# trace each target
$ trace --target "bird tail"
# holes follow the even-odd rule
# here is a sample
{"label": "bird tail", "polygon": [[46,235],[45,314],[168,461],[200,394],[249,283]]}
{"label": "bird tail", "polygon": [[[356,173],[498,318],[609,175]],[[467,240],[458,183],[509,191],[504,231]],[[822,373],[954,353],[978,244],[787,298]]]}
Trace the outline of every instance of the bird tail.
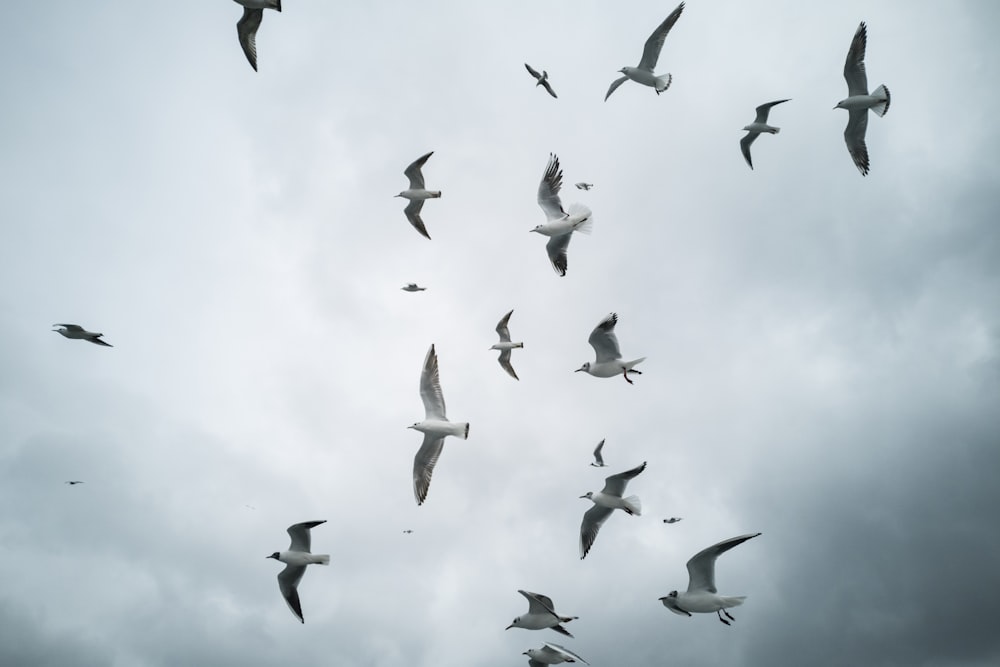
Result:
{"label": "bird tail", "polygon": [[776,134],[780,132],[780,128],[776,127],[772,127],[771,132],[772,134]]}
{"label": "bird tail", "polygon": [[316,564],[329,565],[330,559],[330,555],[316,555],[316,559],[317,557]]}
{"label": "bird tail", "polygon": [[668,73],[664,75],[656,78],[658,83],[655,87],[656,92],[659,93],[663,92],[668,89],[672,82],[672,75]]}
{"label": "bird tail", "polygon": [[470,424],[467,422],[463,424],[464,428],[463,433],[461,436],[464,440],[468,438]]}
{"label": "bird tail", "polygon": [[638,496],[633,495],[623,499],[624,509],[627,513],[638,516],[641,516],[641,502]]}
{"label": "bird tail", "polygon": [[643,357],[644,358],[640,358],[624,363],[625,367],[626,365],[627,370],[632,371],[633,367],[644,361],[647,358]]}
{"label": "bird tail", "polygon": [[721,601],[725,608],[729,608],[738,606],[742,605],[746,598],[746,596],[736,596],[734,597],[722,597]]}
{"label": "bird tail", "polygon": [[431,191],[430,193],[429,191],[430,198],[440,198],[442,195],[441,191]]}
{"label": "bird tail", "polygon": [[882,83],[871,95],[874,97],[883,97],[884,101],[872,107],[872,110],[880,117],[885,115],[889,108],[891,99],[889,89]]}
{"label": "bird tail", "polygon": [[574,231],[586,234],[591,234],[593,226],[593,216],[591,210],[585,205],[577,203],[572,203],[568,209],[568,215],[573,218],[578,218],[579,220],[574,227]]}

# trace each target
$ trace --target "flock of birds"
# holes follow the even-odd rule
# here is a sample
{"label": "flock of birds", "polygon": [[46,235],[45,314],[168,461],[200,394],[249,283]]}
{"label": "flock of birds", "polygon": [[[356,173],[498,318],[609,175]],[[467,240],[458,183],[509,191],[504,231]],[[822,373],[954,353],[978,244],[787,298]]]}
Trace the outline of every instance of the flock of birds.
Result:
{"label": "flock of birds", "polygon": [[[426,354],[420,376],[419,391],[425,410],[424,419],[409,426],[424,435],[413,462],[413,491],[418,506],[427,500],[432,475],[448,436],[468,439],[470,424],[448,420],[440,379],[437,353],[433,343]],[[860,24],[850,45],[844,70],[850,96],[835,105],[850,112],[844,136],[852,159],[863,175],[869,172],[869,159],[865,139],[869,109],[881,117],[889,109],[890,95],[884,84],[869,94],[864,61],[867,37],[865,23]],[[559,276],[567,275],[567,248],[574,232],[589,233],[594,222],[590,208],[577,202],[565,208],[561,202],[562,172],[558,157],[551,153],[536,194],[547,221],[530,230],[547,237],[546,250],[550,263]],[[686,592],[673,591],[659,599],[663,605],[676,614],[715,613],[726,626],[734,619],[727,610],[743,603],[745,596],[719,596],[715,581],[715,562],[721,554],[761,534],[753,533],[727,539],[699,551],[687,563],[689,580]],[[635,517],[642,513],[639,497],[625,495],[627,485],[647,468],[645,462],[633,468],[607,477],[602,490],[581,495],[594,504],[584,513],[580,528],[579,549],[581,560],[589,553],[603,524],[618,510]],[[267,556],[286,565],[277,577],[280,592],[295,616],[305,622],[297,588],[309,564],[329,565],[330,556],[311,553],[311,530],[326,521],[310,521],[291,525],[287,530],[291,540],[288,549]],[[635,367],[646,358],[623,359],[615,332],[618,316],[613,312],[599,322],[587,338],[596,356],[577,369],[600,379],[621,376],[632,385],[631,375],[642,375]],[[683,2],[649,35],[637,66],[620,68],[622,76],[610,84],[605,101],[627,80],[653,88],[658,95],[670,88],[672,74],[657,75],[654,71],[666,37],[685,9]],[[440,198],[441,191],[427,189],[422,171],[434,151],[415,159],[404,171],[410,186],[395,196],[409,200],[404,215],[418,233],[431,239],[420,213],[426,200]],[[578,617],[558,614],[549,596],[523,590],[517,591],[528,600],[528,611],[514,619],[508,628],[550,629],[572,638],[563,625]],[[266,8],[281,12],[281,0],[233,0],[245,8],[237,27],[239,42],[251,66],[257,71],[256,35]],[[742,128],[748,132],[739,144],[747,164],[753,169],[750,147],[761,133],[778,134],[779,128],[767,124],[771,109],[790,100],[782,99],[758,105],[754,122]],[[495,329],[500,339],[489,349],[499,351],[498,364],[511,378],[519,380],[512,363],[512,352],[525,345],[512,339],[509,327],[512,309],[500,319]],[[547,642],[541,648],[525,651],[531,667],[568,662],[587,662],[564,646]],[[110,348],[102,333],[89,331],[78,324],[53,324],[62,336]],[[525,62],[526,71],[554,98],[558,97],[545,70],[540,73]],[[593,467],[604,467],[603,439],[593,452]],[[416,293],[427,289],[410,282],[401,289]],[[579,182],[574,185],[583,192],[592,189],[593,183]],[[682,519],[672,516],[662,521],[670,525]],[[83,484],[81,480],[66,481],[69,485]]]}

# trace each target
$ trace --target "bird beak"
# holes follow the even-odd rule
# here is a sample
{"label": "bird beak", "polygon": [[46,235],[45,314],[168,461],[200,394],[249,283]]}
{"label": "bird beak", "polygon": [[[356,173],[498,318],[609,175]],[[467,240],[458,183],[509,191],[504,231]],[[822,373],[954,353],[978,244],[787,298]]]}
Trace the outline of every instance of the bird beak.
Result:
{"label": "bird beak", "polygon": [[579,496],[580,499],[583,499],[588,497],[585,495]]}
{"label": "bird beak", "polygon": [[577,369],[573,372],[578,372],[583,371],[586,369],[582,367]]}
{"label": "bird beak", "polygon": [[508,626],[504,629],[506,630],[508,630],[512,627],[514,627],[513,624]]}

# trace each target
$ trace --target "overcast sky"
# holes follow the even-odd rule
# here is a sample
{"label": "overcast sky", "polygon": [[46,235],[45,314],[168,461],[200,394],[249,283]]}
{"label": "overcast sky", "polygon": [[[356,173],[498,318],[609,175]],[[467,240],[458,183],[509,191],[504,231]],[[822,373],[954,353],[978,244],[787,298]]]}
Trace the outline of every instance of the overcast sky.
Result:
{"label": "overcast sky", "polygon": [[[603,94],[677,2],[576,0],[507,2],[284,0],[284,12],[264,11],[255,74],[239,48],[235,25],[243,9],[229,0],[182,0],[161,6],[127,0],[86,3],[55,0],[5,6],[1,57],[0,233],[0,664],[13,666],[334,665],[356,666],[525,665],[523,651],[556,640],[598,666],[996,665],[1000,659],[993,600],[1000,587],[1000,234],[997,3],[982,1],[690,0],[666,41],[656,72],[674,74],[665,94],[628,81],[605,103]],[[435,343],[449,418],[472,423],[468,442],[448,438],[423,507],[414,502],[410,472],[421,435],[405,427],[425,416],[417,388],[424,354]],[[892,92],[891,110],[868,121],[871,174],[861,177],[844,145],[844,58],[860,21],[868,23],[867,78]],[[718,560],[719,592],[748,597],[730,628],[709,615],[674,616],[656,598],[687,586],[686,559],[711,543],[757,530],[763,533]],[[573,236],[567,277],[555,276],[534,226],[545,221],[535,194],[550,153],[562,159],[565,204],[584,202],[595,213],[592,236]],[[583,562],[577,548],[585,492],[645,460],[649,466],[628,488],[643,501],[643,516],[612,515]],[[330,567],[310,566],[300,586],[304,626],[280,599],[271,552],[287,549],[289,524],[317,519],[312,551],[331,555]],[[587,335],[612,310],[625,357],[647,357],[633,386],[572,371],[593,357]],[[423,208],[428,242],[403,217],[404,167],[429,150],[425,183],[444,194]],[[551,596],[575,637],[505,627],[527,608],[519,587]],[[782,133],[757,139],[750,171],[738,143],[758,104],[784,98],[769,119]],[[494,325],[511,308],[516,382],[496,362]],[[59,321],[101,331],[113,349],[65,339],[49,331]],[[548,71],[558,100],[536,88],[523,63]],[[604,437],[606,469],[591,468],[590,451]],[[398,288],[412,280],[429,288],[413,295]]]}

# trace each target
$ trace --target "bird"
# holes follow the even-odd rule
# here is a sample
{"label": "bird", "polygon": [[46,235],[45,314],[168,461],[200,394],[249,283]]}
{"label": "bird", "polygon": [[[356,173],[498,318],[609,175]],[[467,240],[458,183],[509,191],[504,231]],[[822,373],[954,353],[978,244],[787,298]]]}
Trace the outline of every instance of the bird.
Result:
{"label": "bird", "polygon": [[438,360],[433,343],[425,358],[420,380],[420,394],[425,407],[425,419],[408,427],[424,433],[423,443],[414,458],[413,475],[413,484],[415,497],[418,505],[422,505],[426,498],[434,468],[443,448],[444,438],[449,435],[467,439],[469,431],[469,422],[455,423],[449,421],[446,416],[446,408],[440,384]]}
{"label": "bird", "polygon": [[584,513],[580,531],[580,559],[584,559],[591,548],[602,525],[611,515],[615,509],[621,509],[628,514],[637,516],[641,515],[641,502],[637,496],[622,497],[628,482],[645,470],[647,463],[642,464],[630,470],[607,477],[603,489],[599,492],[588,492],[579,498],[589,498],[595,505]]}
{"label": "bird", "polygon": [[70,481],[66,481],[65,484],[70,485],[75,485],[84,483],[83,481],[77,480],[72,480]]}
{"label": "bird", "polygon": [[401,197],[410,200],[404,211],[407,218],[412,226],[427,239],[431,238],[427,231],[420,215],[424,200],[441,197],[441,191],[432,191],[425,189],[424,178],[421,171],[422,167],[433,153],[433,150],[415,160],[405,169],[404,174],[409,178],[409,188],[400,192],[396,197]]}
{"label": "bird", "polygon": [[581,190],[588,191],[594,187],[594,184],[583,182],[579,182],[575,184],[576,188]]}
{"label": "bird", "polygon": [[421,287],[414,283],[409,283],[401,288],[404,291],[410,292],[414,292],[425,291],[427,287]]}
{"label": "bird", "polygon": [[756,107],[756,114],[755,121],[742,129],[749,133],[741,139],[740,144],[742,153],[748,165],[753,169],[750,150],[750,146],[762,132],[773,134],[777,134],[780,130],[780,128],[768,125],[767,121],[770,110],[773,106],[789,101],[789,99],[784,99],[762,104]]}
{"label": "bird", "polygon": [[257,31],[261,23],[264,9],[273,9],[281,13],[281,0],[233,0],[244,7],[243,17],[237,22],[237,30],[239,41],[244,53],[253,69],[257,71],[257,57],[255,40]]}
{"label": "bird", "polygon": [[676,523],[682,520],[682,518],[678,517],[672,517],[667,519],[663,519],[663,523],[667,524],[671,524]]}
{"label": "bird", "polygon": [[505,630],[515,627],[534,630],[550,628],[569,637],[574,637],[561,624],[579,618],[575,616],[570,617],[562,616],[555,612],[552,600],[547,596],[518,589],[518,592],[528,600],[529,608],[527,613],[514,618],[512,622]]}
{"label": "bird", "polygon": [[[686,564],[689,575],[689,584],[686,592],[680,593],[675,590],[663,597],[659,598],[663,605],[676,614],[690,616],[694,613],[707,613],[716,612],[720,621],[726,625],[735,619],[725,610],[742,604],[746,596],[732,597],[718,595],[715,580],[715,562],[718,556],[738,545],[762,534],[758,532],[728,539],[706,548],[694,555]],[[723,613],[729,620],[722,617]]]}
{"label": "bird", "polygon": [[845,142],[855,165],[863,176],[868,174],[870,165],[868,150],[865,141],[869,109],[882,117],[888,111],[891,99],[889,89],[883,84],[869,95],[865,63],[864,64],[867,38],[866,24],[861,22],[854,36],[845,61],[844,74],[848,87],[849,96],[837,103],[834,109],[840,108],[848,110],[849,118],[844,133]]}
{"label": "bird", "polygon": [[537,202],[546,215],[547,222],[529,230],[550,237],[546,245],[547,254],[554,269],[559,276],[565,276],[567,269],[567,249],[573,232],[590,233],[593,223],[592,213],[588,207],[575,203],[570,206],[568,212],[563,209],[559,195],[562,183],[562,174],[558,156],[551,154],[538,189]]}
{"label": "bird", "polygon": [[54,324],[57,328],[52,330],[59,333],[63,336],[70,339],[82,339],[101,346],[112,347],[112,345],[102,340],[101,341],[102,333],[91,332],[76,324]]}
{"label": "bird", "polygon": [[598,444],[593,452],[594,459],[596,460],[589,465],[595,467],[605,467],[605,465],[602,454],[602,450],[605,443],[603,438]]}
{"label": "bird", "polygon": [[545,665],[557,664],[565,662],[581,662],[589,665],[589,663],[581,657],[561,646],[553,643],[545,642],[541,649],[529,649],[521,654],[529,656],[529,667],[542,667]]}
{"label": "bird", "polygon": [[498,361],[501,367],[512,377],[516,380],[520,380],[519,379],[511,364],[511,350],[524,347],[523,342],[512,342],[508,326],[508,322],[513,310],[511,310],[497,323],[496,330],[500,338],[499,342],[491,346],[490,350],[500,350]]}
{"label": "bird", "polygon": [[414,531],[411,529],[404,529],[402,532],[405,534],[412,534]]}
{"label": "bird", "polygon": [[643,374],[633,367],[644,360],[644,357],[629,361],[622,360],[618,341],[614,331],[617,321],[617,313],[611,313],[597,325],[590,335],[588,341],[595,351],[596,359],[594,363],[587,362],[574,372],[584,371],[595,377],[606,378],[615,376],[620,373],[624,375],[626,381],[630,384],[635,384],[628,376],[629,373]]}
{"label": "bird", "polygon": [[275,552],[267,557],[283,562],[286,566],[277,576],[278,583],[281,593],[294,615],[304,624],[304,619],[297,589],[308,564],[328,565],[330,560],[329,555],[312,554],[310,550],[311,540],[311,529],[326,522],[325,520],[298,523],[291,526],[287,529],[291,542],[288,550],[281,552]]}
{"label": "bird", "polygon": [[605,97],[605,102],[615,90],[626,81],[630,79],[645,86],[653,87],[658,95],[669,88],[673,78],[669,73],[663,76],[656,76],[653,71],[656,65],[666,37],[669,32],[680,16],[684,8],[684,2],[681,2],[653,32],[645,43],[639,64],[635,67],[624,67],[618,71],[625,75],[614,81],[610,86]]}
{"label": "bird", "polygon": [[540,85],[544,87],[553,98],[558,98],[548,81],[548,75],[546,71],[544,71],[540,74],[525,62],[525,67],[530,74],[537,80],[536,87]]}

